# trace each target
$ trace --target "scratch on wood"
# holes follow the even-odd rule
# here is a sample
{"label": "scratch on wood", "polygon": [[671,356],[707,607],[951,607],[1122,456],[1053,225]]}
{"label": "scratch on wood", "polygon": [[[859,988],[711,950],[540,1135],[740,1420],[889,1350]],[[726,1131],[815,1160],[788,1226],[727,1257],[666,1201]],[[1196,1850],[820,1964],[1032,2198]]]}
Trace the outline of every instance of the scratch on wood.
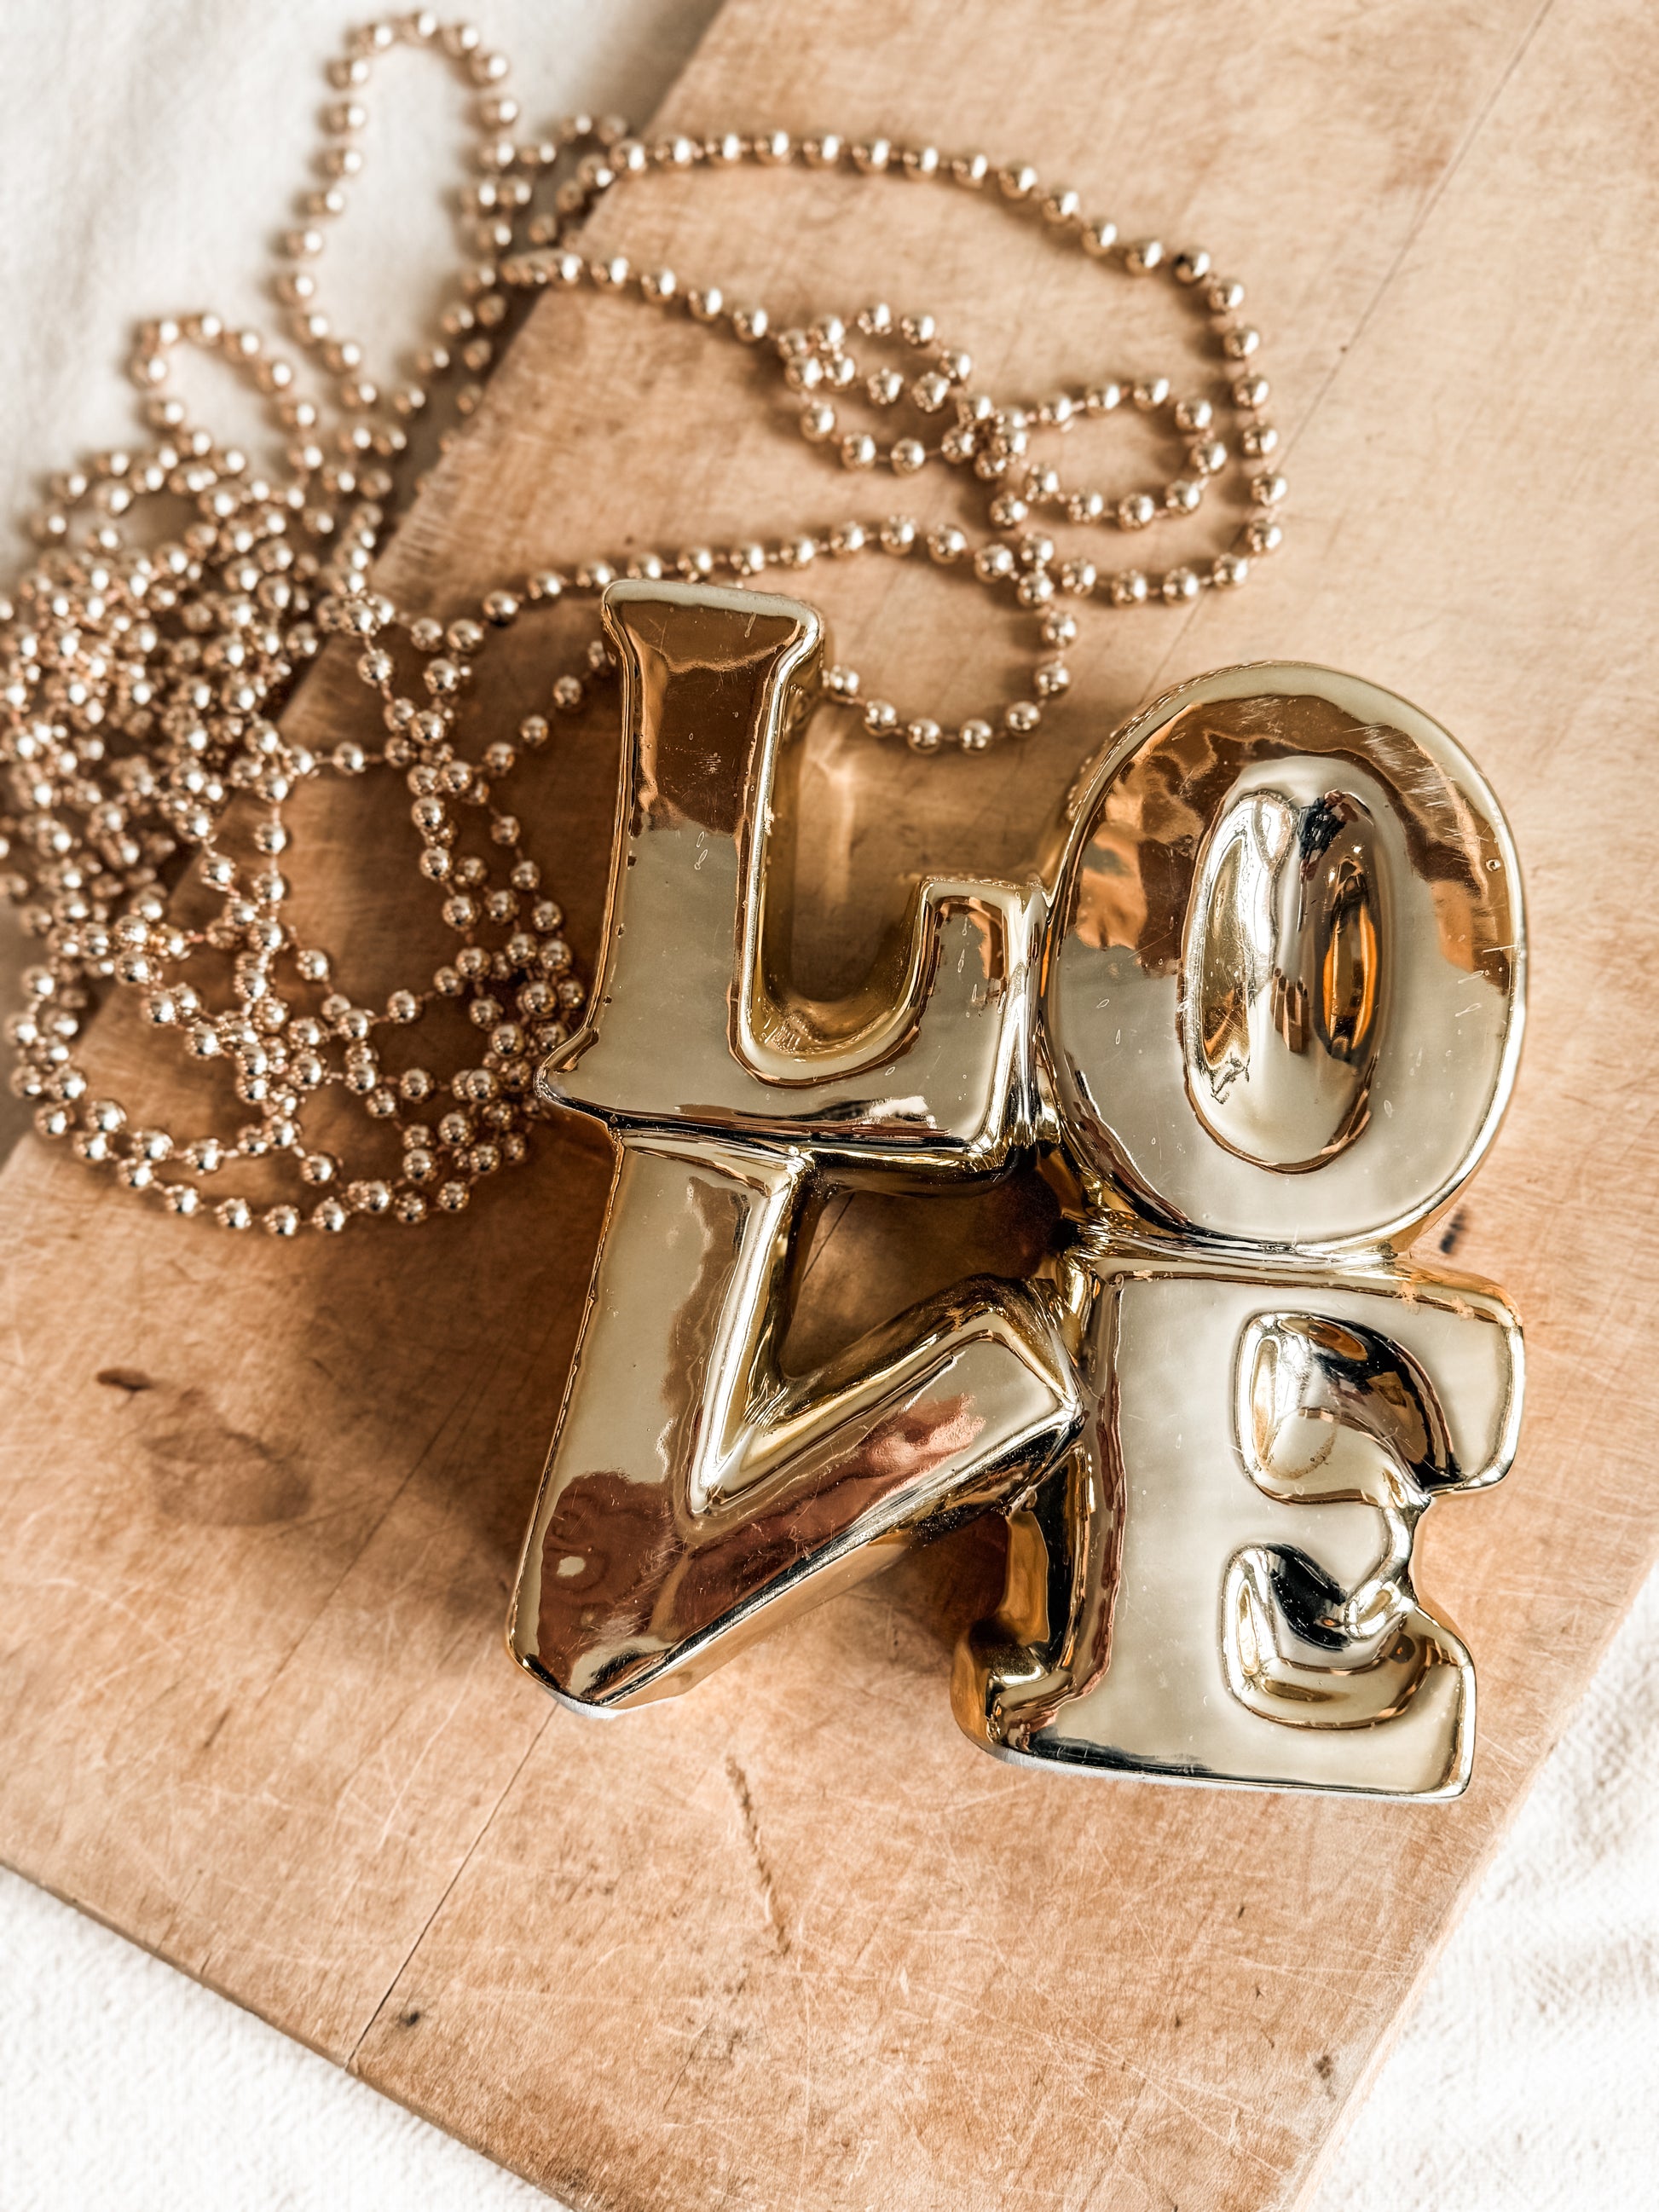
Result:
{"label": "scratch on wood", "polygon": [[773,1875],[763,1846],[750,1790],[744,1771],[735,1757],[728,1753],[724,1768],[739,1811],[761,1896],[766,1921],[776,1951],[781,1957],[789,1951],[790,1939],[779,1915]]}
{"label": "scratch on wood", "polygon": [[[488,1809],[473,1836],[425,1917],[419,1931],[405,1949],[397,1970],[369,2014],[343,2062],[345,2071],[356,2074],[360,2054],[377,2021],[385,2012],[398,1985],[414,1959],[532,1754],[552,1717],[550,1713],[536,1729],[506,1783]],[[404,2007],[398,2024],[408,2028],[419,2021],[422,2007]]]}

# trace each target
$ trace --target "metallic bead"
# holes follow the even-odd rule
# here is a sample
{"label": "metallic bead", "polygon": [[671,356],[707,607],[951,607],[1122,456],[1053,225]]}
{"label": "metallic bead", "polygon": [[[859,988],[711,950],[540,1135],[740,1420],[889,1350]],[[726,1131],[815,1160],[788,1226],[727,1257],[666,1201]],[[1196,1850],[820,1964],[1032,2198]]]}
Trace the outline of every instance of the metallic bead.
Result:
{"label": "metallic bead", "polygon": [[907,723],[905,732],[906,743],[910,750],[919,753],[931,753],[939,750],[943,733],[939,723],[930,719],[920,718]]}
{"label": "metallic bead", "polygon": [[994,733],[991,724],[981,718],[971,718],[962,724],[958,732],[958,744],[964,752],[973,753],[983,751],[990,745]]}

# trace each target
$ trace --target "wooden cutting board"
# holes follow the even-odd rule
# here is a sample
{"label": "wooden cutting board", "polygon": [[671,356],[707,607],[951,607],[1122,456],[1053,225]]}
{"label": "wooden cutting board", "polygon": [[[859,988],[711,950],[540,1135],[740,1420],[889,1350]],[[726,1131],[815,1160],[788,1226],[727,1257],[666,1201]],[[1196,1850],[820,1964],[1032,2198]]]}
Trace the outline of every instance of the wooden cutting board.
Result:
{"label": "wooden cutting board", "polygon": [[[601,1149],[574,1127],[457,1222],[278,1248],[160,1216],[31,1142],[0,1177],[7,1308],[0,1507],[0,1851],[9,1862],[579,2207],[1200,2208],[1294,2204],[1659,1547],[1659,1486],[1652,1474],[1656,1045],[1640,978],[1654,943],[1652,290],[1659,48],[1639,0],[1158,5],[728,1],[663,118],[673,125],[884,132],[1034,161],[1125,228],[1208,246],[1260,304],[1295,495],[1288,550],[1241,595],[1085,626],[1071,700],[1027,750],[923,763],[816,731],[804,958],[830,988],[860,966],[902,869],[1018,865],[1079,757],[1149,693],[1204,667],[1271,654],[1346,665],[1423,702],[1473,750],[1505,800],[1528,872],[1535,957],[1532,1025],[1516,1107],[1460,1220],[1457,1260],[1504,1282],[1527,1318],[1532,1380],[1522,1457],[1499,1493],[1436,1510],[1422,1576],[1476,1651],[1483,1696],[1475,1784],[1449,1808],[1225,1796],[1005,1769],[958,1737],[946,1707],[947,1644],[996,1565],[991,1535],[973,1531],[801,1622],[682,1703],[601,1726],[557,1712],[501,1656],[505,1595],[568,1358],[607,1175]],[[441,470],[386,564],[397,598],[449,612],[530,563],[867,514],[872,501],[799,443],[752,356],[615,302],[548,301],[520,336],[473,431]],[[790,313],[834,301],[932,309],[1002,390],[1161,363],[1169,349],[1115,281],[997,210],[944,189],[757,172],[649,186],[601,214],[595,234]],[[1006,696],[1012,623],[927,566],[864,559],[807,580],[872,687],[947,719]],[[396,795],[371,779],[313,807],[294,874],[369,997],[436,942]],[[861,1282],[932,1287],[968,1249],[1010,1261],[1041,1229],[1017,1188],[981,1206],[852,1208],[827,1246],[811,1325],[824,1341],[852,1326]],[[603,710],[560,736],[525,805],[586,953],[596,932],[617,744]],[[504,723],[543,701],[561,617],[513,632],[484,695]],[[185,1119],[125,1010],[100,1017],[95,1056],[112,1088]],[[325,666],[292,711],[318,737],[356,726],[366,694]]]}

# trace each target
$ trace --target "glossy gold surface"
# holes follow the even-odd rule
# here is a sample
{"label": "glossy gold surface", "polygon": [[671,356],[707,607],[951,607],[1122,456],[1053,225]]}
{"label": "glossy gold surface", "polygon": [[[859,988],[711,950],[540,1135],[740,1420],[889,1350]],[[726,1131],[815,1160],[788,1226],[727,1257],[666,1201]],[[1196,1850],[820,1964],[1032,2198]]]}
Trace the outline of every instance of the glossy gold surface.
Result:
{"label": "glossy gold surface", "polygon": [[887,1565],[902,1546],[1004,1499],[1077,1430],[1079,1401],[1068,1363],[1041,1298],[1020,1284],[983,1278],[918,1305],[821,1370],[787,1379],[777,1364],[796,1242],[814,1194],[811,1158],[720,1139],[665,1139],[624,1137],[592,1298],[516,1601],[514,1649],[550,1688],[597,1707],[637,1704],[680,1691],[787,1613]]}
{"label": "glossy gold surface", "polygon": [[1474,1744],[1474,1668],[1455,1632],[1420,1607],[1411,1584],[1411,1544],[1418,1519],[1437,1493],[1485,1486],[1502,1475],[1514,1451],[1522,1382],[1518,1324],[1490,1289],[1375,1259],[1345,1268],[1196,1254],[1175,1241],[1109,1228],[1088,1231],[1061,1267],[1075,1358],[1091,1414],[1077,1447],[1012,1515],[1010,1558],[1003,1607],[959,1647],[953,1689],[958,1719],[986,1747],[1017,1759],[1186,1778],[1422,1796],[1455,1795],[1467,1782]]}
{"label": "glossy gold surface", "polygon": [[1512,842],[1489,789],[1447,733],[1403,700],[1352,677],[1295,664],[1267,664],[1206,676],[1158,702],[1115,740],[1068,805],[1042,1010],[1043,1044],[1062,1140],[1085,1173],[1123,1192],[1149,1221],[1253,1247],[1347,1249],[1405,1243],[1454,1197],[1495,1133],[1519,1054],[1524,981],[1520,888]]}
{"label": "glossy gold surface", "polygon": [[1518,873],[1507,830],[1488,789],[1446,733],[1393,695],[1332,672],[1283,665],[1219,672],[1161,700],[1113,744],[1069,804],[1039,1023],[1054,1141],[1087,1209],[1059,1269],[1067,1337],[1089,1412],[1079,1443],[1012,1512],[1004,1603],[958,1649],[952,1698],[963,1729],[1004,1757],[1177,1778],[1438,1797],[1465,1787],[1474,1750],[1474,1669],[1456,1633],[1419,1606],[1411,1583],[1413,1534],[1434,1496],[1498,1480],[1515,1454],[1523,1379],[1519,1324],[1492,1287],[1413,1268],[1395,1254],[1455,1196],[1493,1136],[1519,1056],[1524,969]]}
{"label": "glossy gold surface", "polygon": [[[586,1027],[540,1072],[544,1098],[603,1118],[617,1140],[617,1170],[585,1328],[524,1558],[509,1634],[518,1660],[562,1698],[604,1711],[675,1693],[780,1620],[974,1512],[1000,1509],[1009,1532],[1004,1600],[960,1644],[952,1698],[967,1733],[1004,1758],[1175,1778],[1437,1797],[1465,1785],[1473,1750],[1474,1676],[1468,1652],[1413,1589],[1413,1531],[1435,1496],[1495,1482],[1513,1457],[1522,1392],[1519,1326],[1491,1287],[1414,1268],[1400,1251],[1455,1195],[1491,1140],[1515,1073],[1525,973],[1516,858],[1492,794],[1447,734],[1404,702],[1355,679],[1292,664],[1222,672],[1161,700],[1113,742],[1067,799],[1043,883],[921,880],[863,988],[837,1006],[796,992],[787,956],[800,718],[823,641],[808,610],[756,594],[641,583],[612,587],[605,617],[623,671],[626,756],[605,945]],[[1066,1237],[1036,1282],[977,1276],[922,1301],[805,1375],[785,1358],[802,1251],[831,1188],[959,1188],[1032,1153],[1071,1199]]]}
{"label": "glossy gold surface", "polygon": [[921,878],[863,988],[843,1003],[814,1001],[793,989],[788,969],[800,725],[823,648],[817,616],[790,601],[708,586],[623,584],[606,592],[603,619],[621,664],[626,750],[604,945],[586,1028],[540,1073],[544,1097],[600,1115],[616,1127],[700,1128],[774,1142],[810,1141],[819,1159],[930,1173],[994,1168],[1032,1135],[1031,1018],[1045,909],[1041,884]]}
{"label": "glossy gold surface", "polygon": [[1043,1294],[1015,1281],[979,1279],[917,1305],[820,1370],[787,1377],[779,1363],[798,1251],[830,1181],[852,1173],[906,1186],[994,1170],[1031,1136],[1036,1104],[1030,1025],[1045,902],[1039,884],[921,882],[872,979],[848,1005],[825,1006],[793,993],[787,971],[787,807],[802,699],[821,645],[817,617],[789,602],[713,589],[629,584],[607,593],[605,621],[622,660],[627,751],[603,957],[587,1027],[541,1072],[544,1097],[604,1117],[617,1136],[618,1165],[587,1316],[520,1573],[508,1636],[515,1657],[559,1695],[600,1710],[678,1692],[785,1614],[884,1565],[903,1545],[1007,1498],[1077,1431],[1079,1391]]}

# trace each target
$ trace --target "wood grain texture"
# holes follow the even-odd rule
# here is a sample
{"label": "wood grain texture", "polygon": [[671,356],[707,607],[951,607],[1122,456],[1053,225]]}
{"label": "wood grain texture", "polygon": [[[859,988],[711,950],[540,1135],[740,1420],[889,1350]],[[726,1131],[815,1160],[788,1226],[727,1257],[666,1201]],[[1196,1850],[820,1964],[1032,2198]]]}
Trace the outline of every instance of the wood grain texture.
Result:
{"label": "wood grain texture", "polygon": [[[917,765],[817,732],[806,959],[829,981],[858,966],[902,868],[1018,862],[1079,757],[1150,692],[1206,666],[1273,653],[1345,665],[1420,701],[1470,746],[1509,809],[1527,872],[1534,947],[1533,1023],[1516,1110],[1471,1199],[1457,1258],[1509,1286],[1527,1318],[1532,1378],[1522,1461],[1493,1497],[1442,1504],[1425,1528],[1424,1578],[1475,1650],[1483,1696],[1476,1783],[1461,1804],[1430,1809],[1176,1791],[1003,1769],[971,1750],[949,1721],[945,1646],[995,1564],[986,1531],[941,1547],[793,1627],[682,1703],[601,1725],[554,1712],[499,1655],[504,1593],[568,1358],[605,1176],[578,1127],[459,1224],[292,1249],[230,1241],[149,1212],[34,1148],[0,1178],[6,1278],[0,1850],[15,1864],[588,2212],[685,2207],[1273,2208],[1294,2203],[1655,1553],[1652,1042],[1638,1021],[1637,967],[1652,940],[1653,465],[1631,392],[1659,221],[1651,129],[1659,53],[1638,0],[1370,7],[913,6],[731,0],[669,105],[675,125],[883,129],[1035,159],[1124,225],[1209,244],[1260,301],[1297,498],[1288,552],[1236,599],[1085,627],[1071,702],[1025,753]],[[447,611],[528,562],[869,511],[789,434],[751,357],[670,325],[645,358],[638,311],[590,301],[541,307],[386,564],[398,598]],[[756,174],[657,185],[601,216],[600,234],[787,311],[836,299],[932,308],[995,386],[1033,386],[1164,354],[1112,285],[989,207],[899,185]],[[1012,627],[935,571],[868,560],[811,577],[844,653],[904,706],[969,713],[996,693]],[[402,842],[368,793],[317,808],[300,875],[375,990],[429,927]],[[552,757],[532,809],[584,950],[595,932],[615,741],[598,716]],[[856,1277],[917,1236],[915,1212],[876,1206],[842,1223],[823,1263],[823,1328],[850,1327]],[[538,696],[548,644],[521,627],[490,682],[503,716]],[[362,714],[356,686],[325,668],[292,711],[328,733]],[[951,1230],[1005,1252],[1034,1233],[1016,1193]],[[114,1081],[145,1063],[145,1042],[116,1011],[99,1035]],[[917,1267],[950,1267],[937,1232]]]}

